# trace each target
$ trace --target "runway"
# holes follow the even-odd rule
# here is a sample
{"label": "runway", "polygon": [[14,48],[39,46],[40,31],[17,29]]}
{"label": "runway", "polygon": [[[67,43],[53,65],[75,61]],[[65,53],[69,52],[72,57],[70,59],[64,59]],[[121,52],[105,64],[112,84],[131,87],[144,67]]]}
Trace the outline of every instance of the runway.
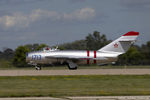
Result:
{"label": "runway", "polygon": [[46,97],[24,97],[10,98],[0,98],[0,100],[150,100],[150,96],[88,96],[84,97],[68,97],[60,98]]}
{"label": "runway", "polygon": [[86,69],[70,70],[67,69],[63,70],[38,70],[40,71],[34,70],[0,70],[0,76],[40,76],[51,75],[49,76],[54,75],[150,75],[150,69]]}

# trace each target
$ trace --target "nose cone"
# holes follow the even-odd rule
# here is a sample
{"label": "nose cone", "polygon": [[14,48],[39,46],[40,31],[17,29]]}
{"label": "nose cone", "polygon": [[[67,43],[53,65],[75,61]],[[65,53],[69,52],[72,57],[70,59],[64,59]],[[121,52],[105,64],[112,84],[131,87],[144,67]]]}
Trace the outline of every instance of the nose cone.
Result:
{"label": "nose cone", "polygon": [[28,57],[28,53],[26,53],[26,57]]}
{"label": "nose cone", "polygon": [[26,53],[26,62],[28,62],[32,59],[31,58],[29,53]]}

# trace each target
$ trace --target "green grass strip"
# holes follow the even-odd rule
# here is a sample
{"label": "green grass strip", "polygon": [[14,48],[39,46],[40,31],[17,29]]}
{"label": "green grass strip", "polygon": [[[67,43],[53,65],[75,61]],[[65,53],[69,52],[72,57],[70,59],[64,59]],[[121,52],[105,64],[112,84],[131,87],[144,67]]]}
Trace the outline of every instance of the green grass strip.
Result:
{"label": "green grass strip", "polygon": [[150,95],[150,75],[82,75],[80,76],[19,76],[11,77],[1,76],[0,79],[0,97],[17,97],[36,96],[52,96],[56,97],[67,96],[106,96],[133,95]]}

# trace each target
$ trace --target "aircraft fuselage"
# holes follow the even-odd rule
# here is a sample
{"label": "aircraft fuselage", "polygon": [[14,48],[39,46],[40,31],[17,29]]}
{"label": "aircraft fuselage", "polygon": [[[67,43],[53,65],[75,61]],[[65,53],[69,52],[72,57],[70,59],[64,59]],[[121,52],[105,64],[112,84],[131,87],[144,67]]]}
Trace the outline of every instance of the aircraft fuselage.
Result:
{"label": "aircraft fuselage", "polygon": [[37,64],[54,64],[58,63],[63,64],[63,63],[67,64],[69,69],[77,69],[77,64],[96,64],[104,64],[111,63],[117,61],[117,57],[120,55],[126,53],[129,48],[136,40],[136,39],[139,35],[139,32],[131,31],[123,35],[119,38],[113,41],[107,45],[96,51],[88,51],[90,50],[84,51],[79,50],[77,51],[73,51],[69,50],[67,51],[54,49],[48,48],[42,50],[44,51],[32,52],[28,54],[27,53],[26,61],[31,64],[36,66],[37,68]]}
{"label": "aircraft fuselage", "polygon": [[[86,50],[82,51],[83,50],[76,51],[66,50],[68,51],[62,50],[63,51],[56,50],[54,51],[44,51],[32,52],[28,54],[27,55],[26,60],[28,63],[45,64],[54,64],[58,63],[62,64],[68,60],[70,60],[67,58],[69,58],[74,62],[77,64],[96,64],[96,63],[98,64],[115,62],[117,59],[118,53],[110,53],[110,52],[108,53],[96,51],[87,51],[89,50],[85,51]],[[59,60],[58,58],[59,56]],[[79,59],[76,59],[77,58]]]}

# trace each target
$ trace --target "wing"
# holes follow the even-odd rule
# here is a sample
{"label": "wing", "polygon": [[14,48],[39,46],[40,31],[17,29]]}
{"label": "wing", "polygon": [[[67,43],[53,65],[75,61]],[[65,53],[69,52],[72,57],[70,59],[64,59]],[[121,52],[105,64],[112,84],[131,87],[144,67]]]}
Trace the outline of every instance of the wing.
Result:
{"label": "wing", "polygon": [[64,56],[60,55],[56,55],[54,56],[46,56],[47,59],[65,59],[68,64],[67,64],[69,69],[72,70],[78,69],[77,68],[78,65],[73,61],[75,60],[84,59],[86,58],[75,56]]}
{"label": "wing", "polygon": [[87,57],[73,56],[64,56],[60,55],[57,55],[53,56],[47,56],[44,58],[51,59],[65,59],[68,64],[69,69],[73,70],[78,68],[77,67],[78,65],[73,61],[76,60],[81,60],[79,59],[84,60],[91,60],[89,59],[94,60],[104,60],[108,59],[104,57],[103,58],[99,58]]}

